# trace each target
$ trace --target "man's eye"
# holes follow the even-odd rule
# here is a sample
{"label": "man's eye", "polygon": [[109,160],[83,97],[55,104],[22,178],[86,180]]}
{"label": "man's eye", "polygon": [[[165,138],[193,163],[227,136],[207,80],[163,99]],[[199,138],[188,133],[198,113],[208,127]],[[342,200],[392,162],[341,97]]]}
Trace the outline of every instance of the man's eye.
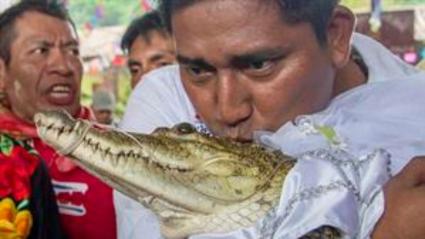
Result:
{"label": "man's eye", "polygon": [[135,67],[130,67],[129,70],[131,75],[134,76],[138,74],[139,72],[139,68]]}
{"label": "man's eye", "polygon": [[33,53],[38,54],[45,54],[50,50],[46,47],[40,47],[35,49],[34,48]]}
{"label": "man's eye", "polygon": [[197,67],[187,67],[187,71],[192,74],[192,75],[197,76],[201,74],[202,74],[202,72],[201,68]]}
{"label": "man's eye", "polygon": [[193,76],[197,77],[202,76],[209,73],[207,70],[200,68],[202,67],[192,66],[187,66],[185,67],[187,72]]}
{"label": "man's eye", "polygon": [[248,74],[255,76],[264,76],[268,75],[273,72],[273,71],[275,68],[275,61],[269,60],[263,60],[259,61],[254,61],[246,64],[244,68],[243,66],[243,71],[247,73]]}
{"label": "man's eye", "polygon": [[249,63],[247,68],[251,70],[265,70],[269,68],[273,65],[272,61],[268,60],[266,61],[257,61]]}
{"label": "man's eye", "polygon": [[214,70],[210,69],[206,69],[202,67],[190,65],[182,65],[182,67],[187,74],[188,75],[188,79],[194,84],[199,85],[203,85],[207,83],[212,78],[215,74]]}
{"label": "man's eye", "polygon": [[70,53],[75,56],[79,56],[80,54],[80,50],[77,48],[73,48],[69,50]]}

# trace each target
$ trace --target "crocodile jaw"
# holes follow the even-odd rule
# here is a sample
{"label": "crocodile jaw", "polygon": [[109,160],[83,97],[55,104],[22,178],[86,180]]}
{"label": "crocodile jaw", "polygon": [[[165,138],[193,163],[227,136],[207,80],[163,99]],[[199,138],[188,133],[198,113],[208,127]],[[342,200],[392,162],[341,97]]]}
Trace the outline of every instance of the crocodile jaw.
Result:
{"label": "crocodile jaw", "polygon": [[154,211],[160,217],[162,232],[169,237],[176,238],[203,232],[226,232],[242,227],[248,227],[268,212],[279,200],[282,180],[292,164],[284,165],[279,163],[280,158],[275,155],[250,146],[236,144],[203,137],[192,139],[190,135],[181,135],[169,134],[167,130],[151,135],[136,135],[114,130],[96,129],[83,120],[76,121],[62,113],[48,112],[35,115],[35,120],[40,137],[53,147],[62,152],[68,153],[89,171],[102,179],[113,187],[135,199]]}
{"label": "crocodile jaw", "polygon": [[147,144],[140,144],[141,140],[148,142],[155,139],[148,135],[138,135],[138,141],[125,132],[115,131],[111,132],[107,130],[91,128],[89,123],[85,121],[75,121],[54,112],[49,112],[45,114],[36,114],[35,120],[39,136],[51,146],[64,154],[68,154],[82,166],[92,173],[111,183],[119,182],[118,190],[128,193],[128,187],[132,187],[130,191],[136,191],[137,196],[132,193],[132,197],[143,203],[152,202],[154,198],[169,199],[175,204],[192,211],[200,213],[207,213],[219,206],[209,198],[195,191],[191,190],[175,180],[174,175],[182,174],[188,169],[158,163],[152,155],[159,154]]}

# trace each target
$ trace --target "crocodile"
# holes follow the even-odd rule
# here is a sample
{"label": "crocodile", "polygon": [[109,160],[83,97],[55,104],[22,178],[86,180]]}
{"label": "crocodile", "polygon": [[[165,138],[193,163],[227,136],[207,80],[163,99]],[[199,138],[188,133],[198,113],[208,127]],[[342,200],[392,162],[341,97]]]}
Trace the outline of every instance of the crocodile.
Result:
{"label": "crocodile", "polygon": [[[187,123],[182,123],[170,128],[159,128],[150,134],[138,134],[121,131],[117,129],[99,127],[84,120],[75,120],[66,113],[58,111],[36,113],[34,119],[40,138],[60,153],[75,159],[79,165],[117,190],[136,200],[156,214],[160,221],[161,233],[168,238],[185,238],[191,235],[206,233],[222,233],[253,226],[278,204],[281,194],[283,181],[288,172],[294,165],[296,160],[284,155],[279,151],[275,151],[254,143],[238,142],[205,134],[198,133],[194,127]],[[302,238],[340,238],[340,232],[331,227],[322,227]]]}

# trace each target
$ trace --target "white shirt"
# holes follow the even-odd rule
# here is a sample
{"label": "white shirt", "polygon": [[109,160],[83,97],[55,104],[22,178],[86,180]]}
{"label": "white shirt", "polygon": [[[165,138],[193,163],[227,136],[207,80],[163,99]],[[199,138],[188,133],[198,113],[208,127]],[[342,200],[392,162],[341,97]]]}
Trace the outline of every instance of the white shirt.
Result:
{"label": "white shirt", "polygon": [[[418,104],[411,104],[407,94],[400,94],[398,87],[407,87],[406,92],[418,94],[417,80],[412,80],[413,84],[392,82],[387,89],[379,84],[371,84],[371,88],[360,87],[345,93],[335,99],[328,109],[323,112],[300,118],[301,125],[286,124],[275,133],[262,134],[258,140],[279,148],[286,153],[300,159],[285,181],[281,200],[276,212],[252,227],[224,235],[208,235],[192,236],[192,238],[257,238],[261,232],[265,233],[267,228],[272,228],[278,238],[296,238],[321,225],[333,225],[346,232],[349,238],[366,238],[383,211],[383,198],[380,186],[387,181],[391,172],[396,172],[414,155],[418,154],[417,147],[412,140],[412,134],[408,134],[399,142],[383,137],[388,127],[401,130],[397,125],[405,122],[404,115],[410,112],[413,120],[424,115],[416,113]],[[181,84],[177,65],[151,72],[135,89],[129,100],[126,112],[121,123],[121,128],[128,131],[148,133],[160,126],[171,126],[180,122],[189,122],[195,124],[201,131],[205,126],[195,118],[195,112]],[[391,79],[420,78],[424,75],[415,76],[416,69],[404,63],[378,43],[366,37],[356,34],[352,42],[359,51],[369,68],[369,82],[377,82]],[[140,238],[161,238],[158,223],[151,212],[145,209],[138,203],[118,193],[115,193],[115,205],[117,212],[118,233],[119,239]],[[347,155],[343,155],[321,134],[314,130],[314,126],[323,126],[332,127],[337,133],[341,145],[346,145]],[[380,147],[393,149],[394,153],[404,156],[403,160],[391,160],[391,165],[396,165],[389,170],[383,170],[390,162],[387,154],[375,150]],[[326,158],[335,158],[355,164],[363,159],[376,159],[366,161],[354,170],[347,167],[340,167]],[[296,201],[297,195],[311,194],[319,195],[318,191],[327,191],[319,196]],[[326,153],[322,154],[323,159],[310,155],[307,151],[326,149]],[[387,111],[381,118],[376,109],[395,109]],[[422,122],[405,126],[416,134],[415,127]],[[402,147],[394,147],[400,142],[410,146]],[[405,111],[405,105],[411,106],[410,111]],[[395,100],[394,95],[406,97]],[[369,133],[363,137],[363,132],[366,128]],[[387,118],[400,120],[386,122]],[[309,128],[310,133],[304,133],[306,127]],[[419,101],[424,97],[414,97]],[[418,138],[418,142],[423,142],[423,138]],[[294,208],[287,214],[288,208]],[[306,210],[311,214],[305,215]]]}

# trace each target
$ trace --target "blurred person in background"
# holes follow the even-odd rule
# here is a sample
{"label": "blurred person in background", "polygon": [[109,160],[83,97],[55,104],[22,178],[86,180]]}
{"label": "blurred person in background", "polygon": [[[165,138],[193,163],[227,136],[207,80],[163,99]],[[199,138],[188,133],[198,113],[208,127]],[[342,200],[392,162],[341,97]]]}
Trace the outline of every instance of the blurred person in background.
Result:
{"label": "blurred person in background", "polygon": [[128,68],[131,74],[131,85],[133,89],[141,79],[143,75],[154,69],[164,66],[173,64],[176,62],[174,46],[173,40],[165,28],[159,14],[155,9],[133,20],[124,33],[121,43],[121,48],[128,56]]}
{"label": "blurred person in background", "polygon": [[114,119],[114,113],[116,106],[116,102],[114,94],[112,92],[104,90],[97,90],[93,93],[92,100],[91,109],[92,109],[96,119],[98,123],[105,125],[116,127],[117,125],[116,121]]}
{"label": "blurred person in background", "polygon": [[[2,132],[9,135],[14,145],[18,145],[28,151],[20,155],[39,155],[46,163],[52,181],[60,216],[60,221],[55,215],[56,205],[51,202],[38,202],[30,199],[30,207],[36,210],[34,215],[35,219],[34,230],[39,230],[33,238],[61,238],[61,234],[57,231],[58,223],[61,223],[67,238],[89,239],[94,238],[116,238],[116,232],[115,213],[112,200],[112,189],[74,164],[69,160],[43,143],[38,137],[32,119],[37,112],[45,110],[64,110],[75,117],[90,120],[95,120],[90,110],[80,105],[80,88],[83,68],[79,54],[79,39],[73,22],[64,7],[55,1],[27,0],[16,4],[5,10],[0,16],[0,91],[3,93],[0,118],[0,128]],[[49,186],[45,181],[46,174],[40,169],[41,163],[35,172],[38,178],[34,178],[41,188],[34,188],[33,193],[39,195],[49,195]],[[32,167],[24,175],[35,174]],[[48,209],[52,214],[42,212]]]}

